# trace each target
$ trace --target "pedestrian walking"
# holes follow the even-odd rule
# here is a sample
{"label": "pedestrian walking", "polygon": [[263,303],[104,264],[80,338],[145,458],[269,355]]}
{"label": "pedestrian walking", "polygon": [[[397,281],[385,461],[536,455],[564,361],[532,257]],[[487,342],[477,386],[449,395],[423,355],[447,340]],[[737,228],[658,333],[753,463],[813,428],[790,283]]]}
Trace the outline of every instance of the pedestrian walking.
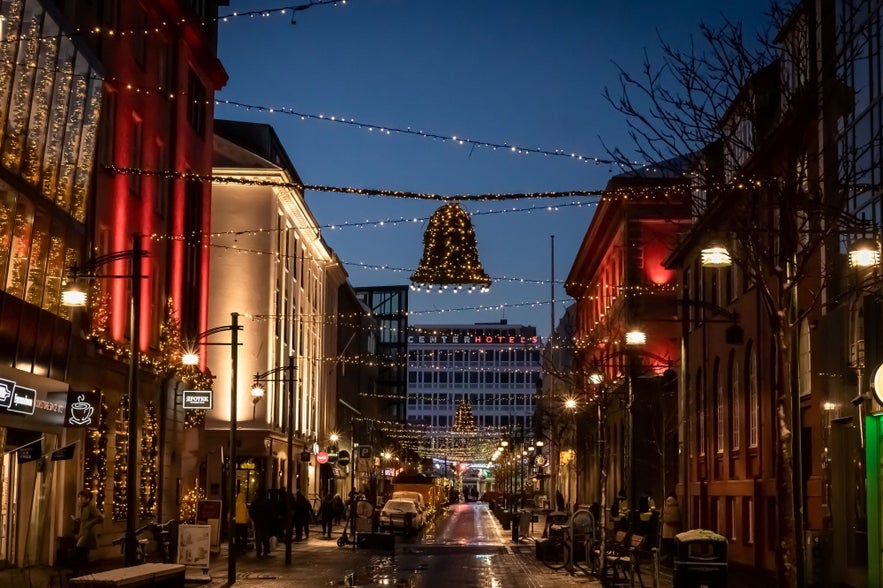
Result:
{"label": "pedestrian walking", "polygon": [[294,522],[295,528],[295,541],[300,541],[304,539],[309,539],[309,526],[312,521],[313,515],[313,509],[308,499],[304,496],[302,492],[298,489],[295,496]]}
{"label": "pedestrian walking", "polygon": [[651,544],[655,544],[655,536],[658,517],[655,503],[649,490],[643,493],[639,498],[638,503],[639,525],[639,533],[650,540]]}
{"label": "pedestrian walking", "polygon": [[681,532],[682,519],[682,515],[677,496],[672,492],[666,498],[663,506],[662,517],[661,549],[663,559],[674,557],[674,537]]}
{"label": "pedestrian walking", "polygon": [[249,507],[249,512],[253,525],[255,538],[256,554],[257,558],[270,556],[270,538],[273,532],[275,523],[275,514],[273,504],[268,497],[266,491],[259,489],[254,500]]}
{"label": "pedestrian walking", "polygon": [[564,512],[566,507],[564,497],[560,490],[556,490],[555,499],[556,503],[556,507],[558,511]]}
{"label": "pedestrian walking", "polygon": [[340,525],[345,517],[346,507],[339,493],[334,495],[333,499],[334,521],[335,525]]}
{"label": "pedestrian walking", "polygon": [[89,552],[98,547],[98,535],[97,528],[104,520],[104,516],[94,503],[92,493],[87,490],[81,490],[77,496],[77,514],[71,516],[77,525],[77,537],[74,562],[74,575],[78,576],[83,570],[87,570],[89,566]]}
{"label": "pedestrian walking", "polygon": [[247,549],[249,521],[248,506],[246,500],[245,492],[240,488],[235,500],[235,509],[234,516],[236,540],[235,539],[237,553],[235,555],[243,554]]}
{"label": "pedestrian walking", "polygon": [[629,526],[629,506],[627,497],[624,490],[621,489],[616,498],[615,498],[611,507],[611,517],[614,524],[614,529],[618,531],[627,531]]}
{"label": "pedestrian walking", "polygon": [[334,517],[334,507],[333,498],[330,493],[327,493],[320,504],[318,514],[321,522],[322,532],[322,536],[330,538],[332,533],[332,528]]}

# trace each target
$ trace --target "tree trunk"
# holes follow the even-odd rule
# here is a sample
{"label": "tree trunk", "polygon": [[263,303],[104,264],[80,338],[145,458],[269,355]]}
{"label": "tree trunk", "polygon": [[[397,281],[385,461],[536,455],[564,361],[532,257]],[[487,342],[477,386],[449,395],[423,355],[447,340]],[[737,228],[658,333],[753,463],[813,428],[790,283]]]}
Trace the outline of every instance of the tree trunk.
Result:
{"label": "tree trunk", "polygon": [[795,424],[792,420],[794,396],[792,388],[790,331],[780,319],[774,326],[778,368],[776,374],[775,382],[777,389],[776,407],[777,455],[776,481],[777,495],[777,513],[779,536],[779,543],[777,547],[778,571],[777,585],[782,588],[798,588],[798,573],[797,540],[795,532],[794,483],[794,465],[793,428]]}

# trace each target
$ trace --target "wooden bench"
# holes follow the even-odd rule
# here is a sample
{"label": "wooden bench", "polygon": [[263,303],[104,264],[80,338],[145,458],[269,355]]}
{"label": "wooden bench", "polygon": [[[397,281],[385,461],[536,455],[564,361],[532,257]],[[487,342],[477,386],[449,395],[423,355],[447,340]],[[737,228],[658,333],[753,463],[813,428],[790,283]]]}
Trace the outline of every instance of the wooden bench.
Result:
{"label": "wooden bench", "polygon": [[130,567],[120,568],[69,579],[69,586],[83,588],[104,588],[113,587],[138,588],[142,587],[181,588],[185,587],[185,566],[177,564],[148,563]]}

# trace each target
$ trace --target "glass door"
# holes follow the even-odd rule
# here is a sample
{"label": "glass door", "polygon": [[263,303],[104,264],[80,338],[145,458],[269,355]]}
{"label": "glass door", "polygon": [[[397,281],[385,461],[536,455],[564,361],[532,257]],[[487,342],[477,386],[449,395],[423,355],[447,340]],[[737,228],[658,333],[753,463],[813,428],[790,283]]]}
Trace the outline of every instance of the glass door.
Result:
{"label": "glass door", "polygon": [[15,565],[17,513],[18,493],[18,466],[16,453],[4,453],[2,460],[2,469],[0,481],[0,567],[10,567]]}

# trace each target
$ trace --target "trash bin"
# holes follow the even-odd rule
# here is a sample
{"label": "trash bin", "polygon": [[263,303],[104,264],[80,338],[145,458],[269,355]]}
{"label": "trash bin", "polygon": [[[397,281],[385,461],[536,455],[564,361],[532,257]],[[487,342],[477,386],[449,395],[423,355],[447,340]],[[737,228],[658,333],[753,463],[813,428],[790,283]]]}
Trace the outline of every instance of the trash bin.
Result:
{"label": "trash bin", "polygon": [[675,535],[675,554],[672,587],[677,588],[726,588],[728,581],[727,538],[709,530],[695,529]]}
{"label": "trash bin", "polygon": [[520,539],[520,521],[523,513],[519,512],[515,512],[512,516],[511,523],[512,541],[517,543]]}

